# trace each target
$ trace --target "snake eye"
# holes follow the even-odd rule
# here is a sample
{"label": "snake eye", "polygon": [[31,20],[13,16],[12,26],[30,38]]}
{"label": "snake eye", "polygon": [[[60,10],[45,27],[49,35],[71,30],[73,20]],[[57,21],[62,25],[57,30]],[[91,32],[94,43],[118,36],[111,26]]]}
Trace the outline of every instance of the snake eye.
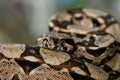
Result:
{"label": "snake eye", "polygon": [[42,47],[43,47],[46,48],[44,47],[49,46],[47,44],[48,40],[45,38],[41,37],[37,39],[37,46]]}
{"label": "snake eye", "polygon": [[67,47],[63,47],[63,50],[67,51],[68,50]]}
{"label": "snake eye", "polygon": [[65,52],[69,52],[69,48],[64,46],[60,48],[62,49],[61,50]]}
{"label": "snake eye", "polygon": [[61,49],[60,47],[61,51],[63,51],[69,53],[71,53],[73,50],[73,46],[64,41],[63,41],[61,45]]}
{"label": "snake eye", "polygon": [[54,41],[50,38],[45,39],[47,38],[45,38],[42,43],[43,47],[46,48],[50,49],[54,49],[55,45],[54,46]]}
{"label": "snake eye", "polygon": [[48,48],[48,40],[46,39],[44,39],[42,43],[43,47]]}
{"label": "snake eye", "polygon": [[66,52],[70,52],[70,49],[67,47],[61,47],[61,51]]}

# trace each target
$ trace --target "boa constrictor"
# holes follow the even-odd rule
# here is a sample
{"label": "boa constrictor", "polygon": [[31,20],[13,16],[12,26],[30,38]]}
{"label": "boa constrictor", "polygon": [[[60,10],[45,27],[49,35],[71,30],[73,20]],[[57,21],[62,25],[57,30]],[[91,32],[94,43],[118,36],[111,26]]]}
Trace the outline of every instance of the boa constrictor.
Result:
{"label": "boa constrictor", "polygon": [[0,80],[120,80],[120,55],[119,51],[116,50],[116,42],[119,43],[120,41],[119,32],[120,30],[118,22],[110,15],[102,11],[94,9],[73,9],[75,10],[70,10],[59,13],[52,17],[49,24],[50,31],[54,31],[43,35],[43,36],[37,39],[37,45],[34,46],[22,44],[0,44]]}
{"label": "boa constrictor", "polygon": [[[120,77],[120,62],[119,64],[120,59],[119,48],[118,50],[120,39],[119,35],[120,33],[120,26],[116,19],[111,15],[105,12],[95,9],[86,9],[78,8],[80,9],[69,10],[58,13],[51,18],[49,24],[49,30],[54,32],[52,34],[50,33],[47,34],[41,38],[38,39],[38,44],[39,46],[51,49],[55,49],[61,51],[67,51],[68,54],[73,55],[78,58],[83,60],[84,61],[95,65],[105,70],[111,77],[114,76]],[[62,37],[57,34],[58,33],[60,34],[62,33],[71,35],[71,39],[67,37],[68,38],[63,39],[63,35]],[[73,38],[74,44],[74,45],[69,44],[70,41],[71,43]],[[108,80],[112,80],[115,78],[109,78]],[[73,52],[70,53],[69,51],[72,51],[73,48]],[[42,40],[44,43],[42,46]],[[65,40],[65,39],[70,40],[68,41]],[[62,40],[60,43],[59,40]],[[43,40],[46,39],[45,42]],[[104,79],[102,80],[106,80],[107,79]],[[55,46],[52,46],[53,44]],[[115,73],[115,75],[112,74]],[[57,33],[55,33],[56,31]],[[65,41],[63,41],[64,39]],[[50,45],[51,43],[52,45]],[[117,58],[116,56],[117,54]],[[93,75],[95,75],[94,73]],[[54,35],[55,34],[57,35]],[[114,63],[115,62],[117,63]],[[99,74],[98,75],[99,77]]]}

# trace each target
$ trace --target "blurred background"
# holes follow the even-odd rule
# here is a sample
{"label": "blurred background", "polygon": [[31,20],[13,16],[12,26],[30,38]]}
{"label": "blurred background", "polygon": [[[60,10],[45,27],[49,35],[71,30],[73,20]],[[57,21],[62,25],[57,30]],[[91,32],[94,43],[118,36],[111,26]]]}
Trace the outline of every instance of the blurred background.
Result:
{"label": "blurred background", "polygon": [[78,7],[89,8],[96,8],[102,10],[111,14],[116,18],[119,20],[120,20],[120,0],[0,0],[0,43],[18,43],[31,44],[35,44],[36,39],[40,36],[46,32],[48,32],[48,22],[51,16],[52,16],[56,13],[67,9],[80,8]]}

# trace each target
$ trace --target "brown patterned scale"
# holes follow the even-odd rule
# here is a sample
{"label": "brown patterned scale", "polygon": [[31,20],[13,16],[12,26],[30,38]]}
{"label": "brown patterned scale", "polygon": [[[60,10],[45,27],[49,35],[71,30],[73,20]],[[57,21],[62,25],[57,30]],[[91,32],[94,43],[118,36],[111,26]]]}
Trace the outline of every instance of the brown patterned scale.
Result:
{"label": "brown patterned scale", "polygon": [[55,70],[55,69],[50,68],[46,63],[45,65],[45,62],[42,57],[39,51],[40,51],[40,47],[35,47],[22,44],[0,44],[0,80],[63,80],[61,79],[68,80],[73,80],[69,74],[65,74]]}
{"label": "brown patterned scale", "polygon": [[[120,32],[120,26],[116,19],[111,15],[105,12],[96,9],[92,9],[81,8],[77,9],[76,9],[64,11],[57,14],[50,19],[49,26],[49,30],[52,31],[62,33],[67,33],[71,34],[75,44],[73,48],[77,50],[73,50],[73,55],[74,55],[79,58],[95,65],[101,67],[112,76],[107,80],[119,79],[120,75],[120,64],[118,61],[120,61],[120,56],[119,58],[120,53],[118,53],[117,54],[116,49],[120,48],[119,46],[120,38],[119,36]],[[117,55],[118,57],[116,58],[115,56]],[[117,46],[116,44],[117,41]],[[115,63],[116,60],[117,62]],[[114,35],[114,39],[113,37]],[[114,75],[114,79],[113,77]]]}
{"label": "brown patterned scale", "polygon": [[[119,59],[120,54],[118,53],[116,53],[115,45],[114,42],[115,42],[114,37],[113,38],[110,34],[102,32],[92,32],[87,35],[80,41],[75,43],[76,44],[71,44],[70,42],[74,43],[72,37],[71,35],[71,39],[69,34],[68,34],[52,32],[44,35],[37,39],[37,45],[44,48],[49,50],[54,51],[56,50],[57,51],[52,53],[55,55],[56,55],[56,52],[65,52],[71,56],[71,59],[75,59],[75,61],[78,60],[76,61],[84,62],[84,64],[86,67],[86,69],[82,69],[90,73],[90,77],[94,78],[96,80],[111,80],[119,78],[120,72],[120,63],[119,65],[120,57]],[[46,55],[46,59],[49,59],[48,61],[52,62],[56,60],[52,60],[47,57],[50,57]],[[100,78],[100,75],[101,73],[105,75],[102,76],[107,78]],[[81,74],[82,71],[79,71],[79,69],[75,71]],[[54,44],[54,47],[50,48],[51,44]],[[79,78],[75,78],[75,80],[81,78],[82,77],[78,76]],[[105,70],[105,72],[101,72],[101,70]],[[79,66],[75,67],[77,68],[81,67]],[[117,64],[113,62],[116,61],[117,63]],[[82,75],[86,77],[88,76]],[[70,47],[73,46],[73,48]],[[64,60],[65,62],[67,61],[65,60]],[[59,64],[57,65],[61,66]],[[107,73],[107,75],[104,74]],[[81,66],[83,65],[82,63]],[[50,51],[49,53],[51,53]],[[59,60],[58,64],[59,62],[60,62]],[[72,64],[74,64],[73,62]],[[97,74],[96,72],[97,70]],[[56,35],[58,36],[55,36]],[[65,36],[62,36],[63,35]],[[52,40],[49,40],[50,39]],[[63,42],[65,43],[62,43]],[[66,44],[68,45],[65,45]],[[70,51],[72,52],[69,52]],[[108,68],[110,69],[107,69]]]}
{"label": "brown patterned scale", "polygon": [[[100,79],[105,80],[109,78],[109,74],[104,71],[103,69],[86,62],[84,62],[75,58],[70,56],[70,55],[66,53],[61,51],[44,48],[41,48],[36,46],[32,46],[21,44],[0,44],[0,79],[3,80],[98,80]],[[100,72],[103,74],[98,74]],[[107,76],[104,76],[105,75]]]}

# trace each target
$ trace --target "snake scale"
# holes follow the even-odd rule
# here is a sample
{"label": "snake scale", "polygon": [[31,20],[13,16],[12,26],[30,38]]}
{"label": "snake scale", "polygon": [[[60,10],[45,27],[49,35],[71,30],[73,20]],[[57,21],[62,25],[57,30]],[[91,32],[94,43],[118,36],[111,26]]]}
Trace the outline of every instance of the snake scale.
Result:
{"label": "snake scale", "polygon": [[111,15],[105,12],[96,9],[82,8],[77,8],[79,9],[74,9],[65,11],[58,13],[51,18],[49,22],[49,30],[50,32],[44,34],[37,39],[37,43],[36,45],[14,44],[0,44],[0,80],[120,80],[120,55],[119,50],[120,36],[119,38],[120,30],[120,26],[116,19]]}

